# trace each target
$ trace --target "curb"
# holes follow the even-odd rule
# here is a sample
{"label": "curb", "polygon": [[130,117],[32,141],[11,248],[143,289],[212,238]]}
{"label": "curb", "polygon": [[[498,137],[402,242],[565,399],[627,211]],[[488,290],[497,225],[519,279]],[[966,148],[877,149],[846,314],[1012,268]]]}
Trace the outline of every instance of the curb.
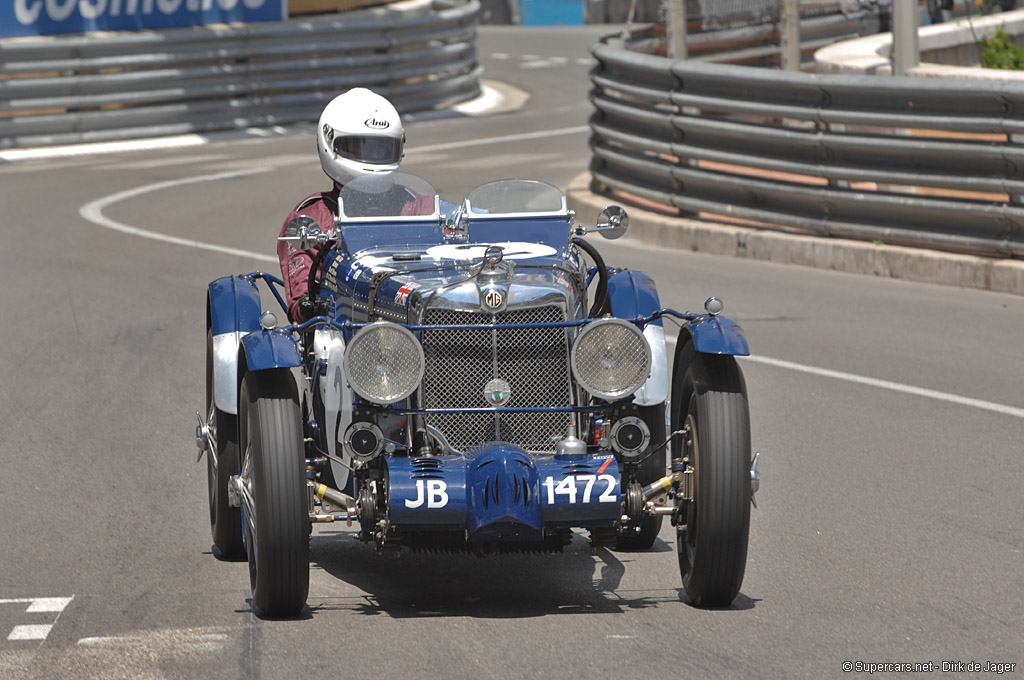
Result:
{"label": "curb", "polygon": [[[924,249],[870,243],[837,238],[826,238],[711,222],[690,218],[665,216],[627,203],[630,220],[630,235],[644,242],[664,247],[716,255],[720,255],[918,282],[1024,295],[1024,260],[996,259]],[[594,224],[601,209],[617,201],[590,191],[590,173],[584,173],[572,179],[566,192],[568,205],[583,224]]]}

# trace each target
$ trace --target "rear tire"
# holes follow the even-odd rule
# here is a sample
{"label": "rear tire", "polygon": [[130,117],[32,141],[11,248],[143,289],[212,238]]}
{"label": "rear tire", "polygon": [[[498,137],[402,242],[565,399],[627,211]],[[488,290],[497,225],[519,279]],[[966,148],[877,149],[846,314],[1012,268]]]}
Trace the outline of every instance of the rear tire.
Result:
{"label": "rear tire", "polygon": [[[647,425],[651,435],[648,449],[640,456],[647,455],[652,447],[662,446],[663,447],[640,464],[636,477],[641,486],[645,486],[665,476],[667,471],[666,464],[666,454],[664,444],[666,439],[665,410],[664,404],[654,406],[640,407],[637,414]],[[630,527],[627,532],[617,536],[615,549],[625,551],[641,551],[651,549],[662,528],[663,517],[659,515],[646,515],[641,516],[638,533]],[[623,483],[629,483],[624,478]]]}
{"label": "rear tire", "polygon": [[242,478],[244,515],[252,597],[256,610],[262,615],[272,617],[297,615],[305,605],[308,593],[310,524],[307,507],[304,452],[298,396],[293,378],[287,368],[246,374],[242,382],[239,401],[240,443],[243,454]]}
{"label": "rear tire", "polygon": [[695,605],[703,607],[721,607],[730,605],[740,591],[745,570],[748,541],[751,500],[750,471],[750,428],[745,381],[734,357],[695,353],[690,343],[677,352],[672,404],[672,432],[689,426],[691,434],[672,437],[673,458],[689,457],[688,467],[693,469],[693,501],[679,501],[677,549],[681,577],[686,594]]}
{"label": "rear tire", "polygon": [[206,403],[207,425],[211,432],[217,450],[213,454],[207,453],[208,490],[211,532],[216,553],[221,559],[235,560],[243,558],[245,554],[242,532],[241,510],[228,505],[228,479],[239,472],[238,417],[217,409],[214,400],[214,367],[212,330],[208,330],[207,337],[206,390]]}

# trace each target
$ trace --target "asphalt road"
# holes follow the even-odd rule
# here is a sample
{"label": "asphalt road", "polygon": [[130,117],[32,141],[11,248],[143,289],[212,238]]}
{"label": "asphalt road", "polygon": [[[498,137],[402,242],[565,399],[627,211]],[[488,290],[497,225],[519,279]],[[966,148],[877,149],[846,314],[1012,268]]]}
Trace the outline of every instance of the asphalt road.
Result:
{"label": "asphalt road", "polygon": [[[290,678],[326,675],[362,678],[839,677],[845,663],[1014,663],[1024,673],[1024,502],[1024,364],[1021,360],[1024,298],[678,252],[630,240],[597,243],[611,264],[641,269],[657,278],[663,305],[696,311],[714,293],[745,329],[755,356],[742,362],[749,389],[754,447],[762,453],[762,488],[753,514],[748,568],[741,595],[730,609],[706,611],[690,607],[682,596],[671,528],[649,553],[592,552],[581,535],[562,556],[480,558],[407,554],[383,558],[330,524],[315,529],[308,613],[294,620],[263,621],[250,612],[246,564],[218,561],[210,552],[204,465],[196,463],[192,431],[204,398],[204,287],[215,277],[261,269],[275,271],[273,240],[285,214],[304,196],[327,185],[316,160],[311,127],[260,136],[229,136],[199,146],[0,163],[0,354],[4,389],[0,403],[0,678]],[[586,168],[587,46],[603,29],[548,30],[484,27],[478,42],[487,77],[529,93],[523,106],[498,115],[409,118],[406,169],[429,178],[454,200],[480,181],[509,176],[539,177],[562,186]]]}

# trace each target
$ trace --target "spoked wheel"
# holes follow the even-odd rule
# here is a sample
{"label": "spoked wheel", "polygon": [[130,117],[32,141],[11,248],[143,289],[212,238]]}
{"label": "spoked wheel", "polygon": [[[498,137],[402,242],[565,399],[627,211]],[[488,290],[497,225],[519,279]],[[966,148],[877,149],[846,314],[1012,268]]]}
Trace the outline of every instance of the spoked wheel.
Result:
{"label": "spoked wheel", "polygon": [[673,458],[683,458],[692,471],[693,501],[679,501],[677,548],[680,571],[685,592],[694,604],[704,607],[728,606],[739,593],[745,571],[751,503],[750,468],[750,428],[745,381],[734,357],[696,354],[688,344],[677,353],[672,402],[672,432],[683,431],[672,440]]}
{"label": "spoked wheel", "polygon": [[[644,420],[650,431],[650,442],[646,451],[642,453],[641,457],[650,455],[640,464],[636,474],[636,481],[643,487],[666,476],[666,453],[663,445],[666,439],[665,414],[665,405],[661,405],[641,407],[637,415]],[[662,527],[663,518],[659,515],[643,515],[639,524],[639,532],[632,528],[616,538],[616,550],[636,551],[647,550],[652,547]],[[649,453],[652,447],[663,447],[652,454]]]}
{"label": "spoked wheel", "polygon": [[246,374],[242,382],[239,402],[240,444],[242,452],[241,493],[252,597],[259,614],[272,617],[295,615],[301,611],[308,595],[310,526],[306,502],[304,453],[297,391],[291,374],[285,368]]}
{"label": "spoked wheel", "polygon": [[245,555],[242,533],[241,509],[231,507],[228,502],[228,481],[232,475],[239,474],[239,457],[237,417],[219,410],[214,402],[214,367],[212,331],[208,330],[207,338],[206,387],[206,424],[209,435],[207,455],[208,489],[211,531],[216,553],[223,559],[239,559]]}

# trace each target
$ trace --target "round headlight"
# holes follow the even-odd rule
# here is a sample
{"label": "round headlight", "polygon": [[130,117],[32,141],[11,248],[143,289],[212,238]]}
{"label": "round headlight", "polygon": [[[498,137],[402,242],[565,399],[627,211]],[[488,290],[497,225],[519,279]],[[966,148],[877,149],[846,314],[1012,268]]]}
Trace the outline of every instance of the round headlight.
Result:
{"label": "round headlight", "polygon": [[420,344],[412,332],[392,322],[379,321],[366,326],[354,335],[345,353],[344,366],[346,376],[351,387],[360,397],[375,403],[385,405],[400,401],[410,395],[419,385],[424,372],[424,354]]}
{"label": "round headlight", "polygon": [[651,352],[648,344],[642,333],[636,326],[621,319],[607,318],[592,322],[583,328],[572,347],[571,362],[573,374],[586,391],[592,395],[607,400],[615,400],[634,393],[645,383],[651,371]]}

